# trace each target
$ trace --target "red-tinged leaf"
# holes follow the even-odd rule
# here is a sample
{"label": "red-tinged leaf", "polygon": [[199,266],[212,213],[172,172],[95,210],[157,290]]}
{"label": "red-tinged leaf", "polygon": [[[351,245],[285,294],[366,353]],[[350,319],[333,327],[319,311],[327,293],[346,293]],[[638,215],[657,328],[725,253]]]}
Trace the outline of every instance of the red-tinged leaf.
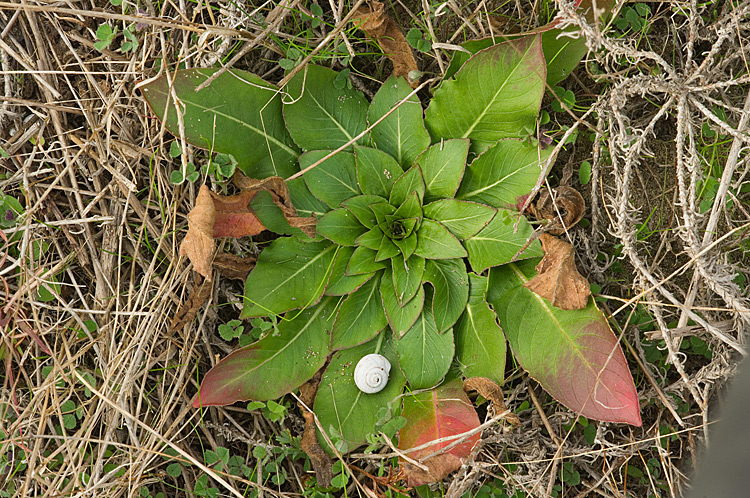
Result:
{"label": "red-tinged leaf", "polygon": [[[407,425],[399,432],[399,449],[406,450],[446,437],[459,435],[477,428],[480,424],[477,414],[463,389],[460,379],[453,379],[439,387],[423,393],[405,397],[402,415],[407,419]],[[469,455],[480,438],[480,433],[475,433],[449,449],[428,458],[428,456],[453,443],[458,439],[441,442],[407,454],[410,458],[419,462],[426,466],[427,470],[422,469],[410,462],[400,458],[400,465],[406,476],[407,485],[413,487],[432,482],[440,481],[451,472],[458,469]]]}
{"label": "red-tinged leaf", "polygon": [[554,307],[549,301],[522,286],[534,277],[536,260],[520,262],[491,269],[487,300],[496,312],[516,359],[554,398],[569,408],[589,418],[606,421],[641,425],[638,396],[624,355],[604,316],[591,298],[585,309],[565,310]]}
{"label": "red-tinged leaf", "polygon": [[[254,197],[256,193],[255,191],[245,191],[240,194],[232,196],[220,196],[212,193],[212,198],[215,209],[215,221],[213,227],[213,238],[230,237],[239,238],[245,236],[255,235],[261,232],[265,228],[255,215],[249,211],[248,206],[250,202]],[[203,185],[201,189],[207,188]]]}
{"label": "red-tinged leaf", "polygon": [[296,314],[294,318],[279,322],[278,333],[273,332],[251,345],[231,353],[206,374],[201,384],[198,396],[193,401],[193,407],[225,405],[242,400],[264,401],[277,398],[292,391],[310,379],[323,365],[329,352],[330,334],[336,302],[333,298],[326,298],[319,305]]}
{"label": "red-tinged leaf", "polygon": [[280,210],[289,226],[300,229],[310,237],[314,237],[316,221],[314,217],[299,217],[291,202],[288,187],[281,177],[271,177],[260,180],[247,178],[237,174],[234,179],[237,186],[243,191],[239,195],[223,196],[210,191],[206,185],[201,186],[195,205],[188,215],[189,230],[180,247],[180,254],[188,256],[197,272],[211,281],[211,262],[215,245],[214,238],[223,237],[231,237],[238,238],[258,234],[267,229],[249,205],[259,192],[269,192],[272,201]]}

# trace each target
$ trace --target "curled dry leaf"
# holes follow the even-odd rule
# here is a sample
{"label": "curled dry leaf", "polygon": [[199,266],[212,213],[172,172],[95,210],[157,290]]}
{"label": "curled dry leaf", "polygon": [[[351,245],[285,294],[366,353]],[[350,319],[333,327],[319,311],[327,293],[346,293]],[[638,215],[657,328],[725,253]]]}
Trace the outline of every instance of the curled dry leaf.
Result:
{"label": "curled dry leaf", "polygon": [[169,330],[171,332],[179,330],[194,319],[198,312],[211,295],[213,287],[210,281],[198,277],[195,281],[193,287],[187,300],[182,304],[173,318],[170,325]]}
{"label": "curled dry leaf", "polygon": [[578,272],[575,262],[575,255],[572,245],[548,234],[541,234],[540,239],[545,255],[540,263],[536,267],[537,275],[523,285],[538,295],[550,301],[552,305],[565,310],[572,310],[585,308],[590,294],[590,287],[588,281]]}
{"label": "curled dry leaf", "polygon": [[360,7],[355,14],[352,20],[369,36],[376,40],[393,63],[393,76],[403,76],[414,89],[418,84],[418,80],[409,79],[409,72],[418,70],[417,64],[411,49],[403,33],[394,20],[384,13],[384,4],[373,0],[369,5]]}
{"label": "curled dry leaf", "polygon": [[[465,392],[474,391],[478,392],[481,396],[488,400],[492,403],[496,416],[507,411],[504,401],[503,394],[500,386],[490,379],[483,377],[473,377],[465,380],[463,384],[463,388]],[[518,416],[509,412],[505,418],[512,424],[520,423]]]}
{"label": "curled dry leaf", "polygon": [[228,253],[221,252],[216,255],[213,261],[213,267],[219,271],[221,275],[231,279],[245,281],[252,270],[255,266],[257,259],[255,256],[249,256],[243,257]]}
{"label": "curled dry leaf", "polygon": [[215,208],[211,193],[207,186],[203,185],[200,189],[195,205],[188,215],[188,231],[180,246],[179,255],[187,255],[193,264],[194,270],[207,279],[211,279],[210,263],[214,248],[213,229],[215,218]]}
{"label": "curled dry leaf", "polygon": [[[319,485],[323,487],[329,487],[333,476],[332,471],[333,464],[331,460],[319,444],[316,433],[315,414],[300,403],[299,403],[305,422],[305,426],[301,442],[301,447],[309,457],[316,474],[316,478]],[[326,365],[318,371],[312,379],[300,387],[300,401],[305,404],[308,408],[313,406],[316,394]]]}
{"label": "curled dry leaf", "polygon": [[580,193],[571,187],[562,185],[554,189],[553,196],[548,189],[542,190],[539,197],[534,206],[530,208],[531,213],[538,219],[545,219],[550,221],[549,225],[546,227],[546,231],[554,235],[560,235],[574,226],[580,221],[583,216],[585,209],[585,203],[583,198]]}
{"label": "curled dry leaf", "polygon": [[281,210],[289,225],[300,230],[311,238],[315,238],[317,220],[313,217],[299,217],[295,208],[292,203],[288,187],[284,179],[277,176],[270,177],[263,179],[252,179],[238,173],[233,177],[233,181],[237,187],[245,191],[250,191],[256,193],[262,191],[267,191],[271,196],[273,201]]}
{"label": "curled dry leaf", "polygon": [[266,191],[270,193],[274,202],[281,210],[290,225],[299,228],[310,237],[314,236],[316,222],[315,218],[298,217],[296,210],[291,202],[288,189],[283,179],[279,177],[272,177],[261,180],[255,180],[237,175],[234,180],[238,187],[243,190],[240,194],[232,196],[222,196],[210,191],[206,185],[201,186],[195,205],[188,215],[188,232],[180,247],[180,255],[187,255],[196,271],[208,280],[211,280],[211,269],[213,252],[215,247],[214,239],[218,237],[239,237],[255,235],[263,231],[265,227],[248,205],[259,191]]}

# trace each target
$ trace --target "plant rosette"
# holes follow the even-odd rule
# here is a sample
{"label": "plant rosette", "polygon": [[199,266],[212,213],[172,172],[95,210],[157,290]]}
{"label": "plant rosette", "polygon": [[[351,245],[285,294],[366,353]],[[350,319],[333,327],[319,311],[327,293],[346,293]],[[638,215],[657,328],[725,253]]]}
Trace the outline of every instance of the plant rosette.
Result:
{"label": "plant rosette", "polygon": [[[559,402],[589,418],[640,425],[638,399],[625,358],[607,322],[590,297],[585,309],[561,310],[523,286],[533,277],[543,250],[536,240],[521,252],[534,230],[518,209],[533,188],[549,153],[533,139],[545,85],[546,69],[541,36],[530,36],[480,50],[450,79],[443,80],[425,112],[406,80],[389,77],[369,104],[360,91],[337,83],[338,72],[310,65],[293,77],[283,92],[250,73],[232,70],[220,75],[205,91],[193,91],[216,70],[177,71],[173,85],[182,105],[185,135],[191,143],[234,156],[243,173],[254,178],[303,174],[287,183],[297,212],[318,216],[316,237],[310,238],[287,225],[268,195],[257,195],[249,205],[267,228],[290,236],[276,239],[263,249],[245,284],[242,318],[273,317],[279,325],[258,341],[227,356],[204,376],[194,406],[225,405],[241,400],[271,401],[295,390],[325,366],[312,409],[340,452],[351,451],[403,413],[406,423],[399,433],[402,449],[477,428],[480,422],[456,377],[484,377],[500,385],[505,377],[506,339],[519,363]],[[388,381],[377,393],[364,393],[355,385],[354,372],[360,358],[378,353],[391,363]],[[448,449],[426,475],[411,474],[410,485],[439,479],[465,457],[478,439],[478,433]],[[169,130],[177,130],[177,119],[166,112],[169,92],[164,77],[144,87],[144,95]],[[426,448],[430,454],[446,442]],[[322,447],[333,451],[321,436]]]}

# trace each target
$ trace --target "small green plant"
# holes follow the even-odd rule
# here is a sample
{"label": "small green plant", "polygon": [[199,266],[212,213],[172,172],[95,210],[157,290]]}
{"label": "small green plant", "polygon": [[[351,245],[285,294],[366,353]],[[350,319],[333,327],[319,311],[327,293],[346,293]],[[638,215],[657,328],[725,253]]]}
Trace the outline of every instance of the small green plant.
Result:
{"label": "small green plant", "polygon": [[575,470],[573,462],[568,461],[563,463],[560,469],[560,481],[564,483],[569,486],[577,486],[581,481],[579,472]]}
{"label": "small green plant", "polygon": [[[506,340],[511,344],[516,360],[558,400],[590,418],[640,424],[638,400],[625,359],[606,320],[591,298],[584,309],[562,310],[523,286],[533,278],[542,250],[537,240],[527,244],[533,228],[520,211],[551,148],[542,149],[534,138],[546,77],[542,36],[528,36],[476,53],[452,79],[444,80],[425,111],[404,79],[388,78],[370,103],[342,74],[320,66],[308,66],[293,77],[283,92],[254,75],[234,70],[218,77],[208,92],[193,92],[214,70],[177,71],[173,88],[185,105],[186,138],[196,146],[211,137],[212,149],[235,156],[238,168],[253,178],[284,177],[296,211],[315,215],[318,223],[313,238],[289,225],[273,230],[286,235],[265,246],[246,282],[241,318],[274,320],[279,325],[252,344],[229,355],[204,377],[194,406],[222,405],[245,399],[272,421],[285,417],[287,407],[274,401],[308,381],[329,359],[312,407],[336,450],[343,453],[376,440],[374,434],[398,432],[402,449],[475,428],[480,422],[464,391],[460,377],[482,377],[500,385],[505,375]],[[258,194],[249,207],[266,228],[284,222],[277,206]],[[144,96],[163,118],[170,92],[164,77],[144,87]],[[479,438],[478,434],[449,451],[464,458]],[[219,331],[226,340],[242,335],[232,321]],[[408,485],[424,484],[424,477],[408,476]],[[170,114],[165,123],[170,130],[178,124]],[[449,427],[439,421],[447,417],[457,422]],[[205,109],[222,109],[222,114],[207,115]],[[357,373],[360,362],[370,371]],[[321,446],[333,452],[321,436]]]}
{"label": "small green plant", "polygon": [[651,11],[649,5],[644,3],[638,3],[623,7],[618,17],[614,22],[615,27],[621,32],[624,33],[629,31],[645,33],[648,26],[648,20],[651,15]]}
{"label": "small green plant", "polygon": [[[117,25],[113,27],[106,23],[100,25],[95,32],[97,41],[93,44],[97,50],[102,51],[110,47],[117,37],[119,29]],[[119,50],[124,53],[138,49],[139,43],[135,33],[135,25],[123,26],[122,34],[124,39],[120,44]]]}
{"label": "small green plant", "polygon": [[406,36],[407,41],[411,47],[421,52],[429,52],[432,48],[432,44],[430,40],[424,36],[420,29],[415,27],[415,28],[410,29]]}
{"label": "small green plant", "polygon": [[576,101],[575,94],[570,90],[556,85],[553,89],[556,98],[552,101],[551,106],[554,111],[560,113],[566,112],[566,109],[572,109]]}
{"label": "small green plant", "polygon": [[232,320],[225,324],[219,325],[218,330],[220,336],[226,341],[230,341],[235,338],[239,338],[242,334],[244,330],[244,326],[242,326],[242,322],[239,320]]}
{"label": "small green plant", "polygon": [[[181,184],[185,182],[194,183],[199,179],[201,174],[212,177],[217,184],[226,190],[226,183],[233,175],[237,166],[237,162],[231,154],[227,154],[217,153],[213,158],[209,157],[205,164],[198,170],[193,162],[188,162],[185,170],[179,169],[172,171],[170,175],[170,183],[177,185]],[[173,141],[168,152],[170,157],[175,158],[179,157],[182,153],[182,149],[177,141]]]}
{"label": "small green plant", "polygon": [[107,49],[115,38],[118,30],[117,26],[114,27],[114,30],[109,24],[101,24],[97,29],[96,33],[96,37],[98,41],[94,43],[95,48],[100,51]]}

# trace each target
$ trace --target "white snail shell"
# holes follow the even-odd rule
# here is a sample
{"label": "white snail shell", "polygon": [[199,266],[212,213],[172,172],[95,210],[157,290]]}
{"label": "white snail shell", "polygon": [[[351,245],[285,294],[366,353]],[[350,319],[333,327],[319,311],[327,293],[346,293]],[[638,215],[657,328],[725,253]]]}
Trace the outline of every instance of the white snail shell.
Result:
{"label": "white snail shell", "polygon": [[388,381],[391,366],[389,361],[383,356],[379,354],[368,354],[361,359],[355,368],[354,375],[354,380],[357,387],[363,392],[370,394],[377,393],[384,389]]}

